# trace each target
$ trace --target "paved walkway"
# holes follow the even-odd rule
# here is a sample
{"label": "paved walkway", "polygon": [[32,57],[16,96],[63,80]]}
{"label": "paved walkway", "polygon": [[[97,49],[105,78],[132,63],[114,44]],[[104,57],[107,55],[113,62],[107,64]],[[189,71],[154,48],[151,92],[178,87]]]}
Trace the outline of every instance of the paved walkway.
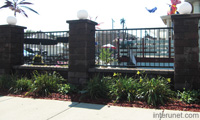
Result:
{"label": "paved walkway", "polygon": [[[179,111],[161,110],[149,109],[137,108],[123,107],[111,106],[92,104],[81,103],[64,101],[50,100],[35,99],[27,98],[14,97],[4,96],[0,96],[0,120],[200,120],[200,112],[187,112]],[[162,114],[164,118],[159,118]]]}

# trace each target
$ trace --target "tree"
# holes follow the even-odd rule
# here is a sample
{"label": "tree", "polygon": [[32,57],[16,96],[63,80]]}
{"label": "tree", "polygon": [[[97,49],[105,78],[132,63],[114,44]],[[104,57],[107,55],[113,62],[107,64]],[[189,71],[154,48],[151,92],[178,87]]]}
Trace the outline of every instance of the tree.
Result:
{"label": "tree", "polygon": [[28,16],[24,10],[21,8],[25,8],[28,9],[33,12],[37,14],[40,14],[38,12],[29,7],[25,6],[26,5],[31,5],[34,3],[26,2],[25,0],[21,0],[20,2],[17,0],[9,1],[11,0],[6,0],[5,5],[4,4],[1,8],[0,6],[0,9],[4,8],[8,8],[12,10],[13,12],[14,10],[14,15],[16,18],[16,13],[20,13],[27,17],[28,17]]}
{"label": "tree", "polygon": [[122,24],[123,34],[123,41],[125,37],[125,35],[127,33],[124,32],[125,20],[123,17],[121,20],[120,18],[120,24]]}
{"label": "tree", "polygon": [[120,20],[120,24],[122,24],[122,29],[124,29],[125,21],[125,19],[123,18],[121,19]]}

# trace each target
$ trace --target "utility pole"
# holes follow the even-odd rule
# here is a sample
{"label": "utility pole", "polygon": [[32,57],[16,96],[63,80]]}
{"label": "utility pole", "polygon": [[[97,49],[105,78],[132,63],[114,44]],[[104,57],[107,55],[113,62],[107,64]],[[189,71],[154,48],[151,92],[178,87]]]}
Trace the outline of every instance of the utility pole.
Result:
{"label": "utility pole", "polygon": [[112,29],[114,29],[114,22],[115,22],[112,18]]}

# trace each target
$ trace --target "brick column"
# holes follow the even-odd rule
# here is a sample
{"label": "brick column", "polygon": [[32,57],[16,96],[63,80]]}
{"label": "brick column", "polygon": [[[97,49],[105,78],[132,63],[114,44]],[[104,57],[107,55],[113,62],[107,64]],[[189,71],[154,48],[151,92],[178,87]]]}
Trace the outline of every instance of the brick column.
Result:
{"label": "brick column", "polygon": [[67,23],[69,23],[69,64],[68,77],[68,81],[73,84],[77,84],[82,85],[86,83],[89,78],[88,68],[96,66],[95,65],[95,25],[97,25],[98,24],[94,22],[89,20],[74,20],[70,21],[67,21]]}
{"label": "brick column", "polygon": [[174,58],[175,66],[175,72],[174,77],[175,89],[191,88],[196,89],[200,88],[199,69],[198,71],[199,59],[199,53],[198,38],[199,40],[198,31],[198,26],[200,15],[200,14],[189,14],[187,15],[172,15],[171,17],[173,21],[174,25],[174,42],[175,60]]}
{"label": "brick column", "polygon": [[24,31],[25,27],[23,27],[12,25],[1,25],[0,28],[0,75],[5,74],[10,74],[12,71],[13,66],[18,65],[22,65],[23,63],[23,47],[24,35]]}

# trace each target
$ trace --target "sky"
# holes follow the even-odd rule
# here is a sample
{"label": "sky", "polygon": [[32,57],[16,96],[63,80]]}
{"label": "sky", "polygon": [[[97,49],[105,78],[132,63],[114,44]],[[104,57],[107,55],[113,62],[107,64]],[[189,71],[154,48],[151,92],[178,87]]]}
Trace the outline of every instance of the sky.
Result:
{"label": "sky", "polygon": [[[112,18],[114,21],[114,29],[120,29],[123,27],[120,23],[120,19],[124,18],[126,22],[126,28],[138,28],[161,27],[165,27],[165,26],[160,17],[166,15],[169,7],[166,3],[171,4],[170,0],[112,0],[101,0],[97,1],[93,0],[27,0],[25,1],[34,3],[34,5],[29,5],[29,7],[37,11],[39,15],[32,12],[26,9],[23,10],[27,13],[29,17],[27,18],[20,14],[17,14],[17,25],[27,27],[28,30],[39,31],[64,31],[69,30],[69,25],[65,22],[68,20],[77,20],[77,12],[80,10],[86,10],[93,21],[97,18],[96,23],[102,23],[100,26],[101,29],[112,29]],[[13,16],[14,12],[7,8],[3,8],[5,9],[0,9],[0,25],[7,24],[6,20],[8,16]],[[146,7],[150,9],[156,7],[157,7],[157,11],[154,13],[150,13],[144,8]],[[5,0],[0,0],[0,6],[4,5]],[[183,1],[185,0],[180,0]]]}

